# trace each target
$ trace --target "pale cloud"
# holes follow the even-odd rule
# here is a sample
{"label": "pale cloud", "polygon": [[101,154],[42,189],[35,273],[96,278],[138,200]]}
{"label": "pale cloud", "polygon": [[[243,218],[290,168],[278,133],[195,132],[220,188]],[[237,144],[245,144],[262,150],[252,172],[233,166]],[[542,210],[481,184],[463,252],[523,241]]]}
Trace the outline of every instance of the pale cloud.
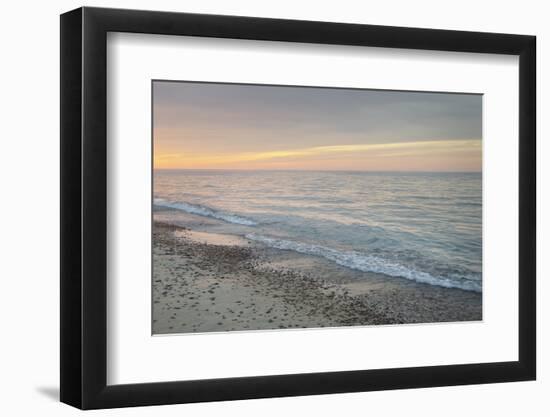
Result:
{"label": "pale cloud", "polygon": [[[275,162],[276,166],[297,167],[306,162],[310,163],[315,160],[326,161],[327,157],[337,156],[343,169],[346,165],[346,161],[350,160],[380,158],[385,159],[390,166],[394,165],[391,160],[413,157],[413,158],[424,157],[427,163],[430,156],[453,155],[458,156],[462,154],[467,156],[473,153],[481,153],[481,140],[471,140],[433,141],[402,142],[398,143],[359,144],[324,146],[263,152],[226,153],[221,154],[181,153],[161,153],[155,156],[155,168],[225,168],[238,167],[243,168],[242,164],[252,162]],[[316,168],[321,169],[322,165]]]}

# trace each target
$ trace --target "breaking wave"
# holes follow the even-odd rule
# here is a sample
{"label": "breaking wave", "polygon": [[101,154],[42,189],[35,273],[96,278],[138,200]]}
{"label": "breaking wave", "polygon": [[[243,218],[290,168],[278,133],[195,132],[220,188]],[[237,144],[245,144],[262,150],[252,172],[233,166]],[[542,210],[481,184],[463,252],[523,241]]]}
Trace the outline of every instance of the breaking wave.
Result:
{"label": "breaking wave", "polygon": [[247,218],[236,215],[235,214],[216,210],[208,207],[182,202],[173,202],[158,198],[154,198],[154,204],[157,206],[170,208],[201,216],[213,218],[230,223],[248,226],[256,226],[257,223]]}
{"label": "breaking wave", "polygon": [[448,288],[457,288],[469,291],[481,292],[482,288],[481,282],[470,277],[451,274],[452,278],[441,276],[435,276],[427,272],[419,271],[379,257],[364,254],[353,251],[341,251],[323,246],[269,237],[252,233],[245,235],[248,239],[262,243],[273,248],[284,250],[289,250],[304,254],[322,257],[342,266],[361,271],[379,273],[394,277],[401,277],[421,283],[440,286]]}

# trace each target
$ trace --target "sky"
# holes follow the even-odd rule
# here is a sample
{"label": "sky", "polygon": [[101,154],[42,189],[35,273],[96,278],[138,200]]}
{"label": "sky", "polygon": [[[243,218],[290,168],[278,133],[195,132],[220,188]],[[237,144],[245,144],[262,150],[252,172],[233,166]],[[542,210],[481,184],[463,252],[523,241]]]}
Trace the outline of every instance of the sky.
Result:
{"label": "sky", "polygon": [[153,132],[155,169],[253,169],[396,171],[444,171],[481,172],[482,96],[474,94],[429,93],[380,90],[294,87],[236,84],[153,81]]}

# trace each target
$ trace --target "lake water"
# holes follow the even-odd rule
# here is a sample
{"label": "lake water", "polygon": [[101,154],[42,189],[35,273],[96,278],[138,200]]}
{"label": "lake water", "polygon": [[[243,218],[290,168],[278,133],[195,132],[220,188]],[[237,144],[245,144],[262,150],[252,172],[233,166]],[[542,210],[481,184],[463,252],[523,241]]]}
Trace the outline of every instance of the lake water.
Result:
{"label": "lake water", "polygon": [[208,224],[218,232],[233,234],[276,248],[318,256],[348,268],[385,274],[429,284],[482,292],[482,178],[480,173],[404,173],[280,171],[163,170],[154,172],[154,202],[156,206],[171,209],[162,219],[179,223],[186,213],[210,219]]}

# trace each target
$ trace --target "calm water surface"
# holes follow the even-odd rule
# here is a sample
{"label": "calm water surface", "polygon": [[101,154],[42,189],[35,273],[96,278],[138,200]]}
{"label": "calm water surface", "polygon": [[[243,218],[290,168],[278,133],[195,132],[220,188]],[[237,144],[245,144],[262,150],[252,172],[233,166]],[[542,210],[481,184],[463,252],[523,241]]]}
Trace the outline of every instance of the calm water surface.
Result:
{"label": "calm water surface", "polygon": [[154,205],[170,209],[164,218],[176,223],[189,213],[209,219],[209,223],[218,231],[240,235],[273,247],[322,257],[349,268],[386,274],[429,284],[480,292],[482,288],[482,181],[480,173],[399,173],[264,171],[228,171],[160,170],[154,172]]}

